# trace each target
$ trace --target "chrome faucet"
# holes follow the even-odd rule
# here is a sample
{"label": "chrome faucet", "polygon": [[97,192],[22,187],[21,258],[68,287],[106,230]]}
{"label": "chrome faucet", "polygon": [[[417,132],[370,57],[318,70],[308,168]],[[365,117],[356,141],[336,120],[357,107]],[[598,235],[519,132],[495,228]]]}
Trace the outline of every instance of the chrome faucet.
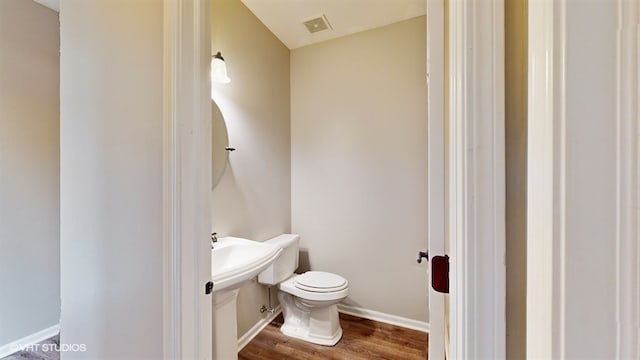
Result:
{"label": "chrome faucet", "polygon": [[217,232],[213,232],[211,235],[211,248],[213,249],[215,244],[218,240],[217,236]]}

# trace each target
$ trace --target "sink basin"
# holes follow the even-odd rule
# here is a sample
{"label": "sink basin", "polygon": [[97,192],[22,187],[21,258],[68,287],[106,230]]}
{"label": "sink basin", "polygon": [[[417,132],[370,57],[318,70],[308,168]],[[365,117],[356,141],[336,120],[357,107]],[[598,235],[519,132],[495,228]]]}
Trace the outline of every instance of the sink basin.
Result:
{"label": "sink basin", "polygon": [[214,283],[212,298],[213,312],[213,360],[237,360],[238,345],[237,332],[237,299],[239,288],[264,270],[276,260],[282,251],[282,248],[268,243],[264,243],[236,237],[221,237],[214,246],[212,253],[212,279]]}
{"label": "sink basin", "polygon": [[219,238],[212,251],[212,276],[214,284],[213,293],[217,292],[236,289],[240,287],[247,281],[253,278],[270,265],[280,254],[282,249],[273,245],[256,241],[235,237],[224,237]]}

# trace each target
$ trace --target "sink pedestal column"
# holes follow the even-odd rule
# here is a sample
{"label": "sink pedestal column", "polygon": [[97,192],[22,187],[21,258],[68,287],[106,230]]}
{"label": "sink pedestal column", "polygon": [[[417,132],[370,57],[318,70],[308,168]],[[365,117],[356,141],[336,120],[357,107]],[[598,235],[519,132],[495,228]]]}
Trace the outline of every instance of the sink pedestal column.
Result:
{"label": "sink pedestal column", "polygon": [[218,293],[214,292],[212,297],[213,307],[213,317],[212,321],[213,339],[213,360],[237,360],[238,346],[237,330],[236,307],[239,289],[235,289],[228,291],[222,291]]}

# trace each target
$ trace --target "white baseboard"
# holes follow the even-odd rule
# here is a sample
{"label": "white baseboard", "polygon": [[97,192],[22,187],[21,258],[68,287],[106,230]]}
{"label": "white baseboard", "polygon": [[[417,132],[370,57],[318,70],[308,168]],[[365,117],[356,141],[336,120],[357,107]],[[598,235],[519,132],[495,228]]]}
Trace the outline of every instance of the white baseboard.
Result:
{"label": "white baseboard", "polygon": [[275,312],[267,317],[259,321],[250,329],[243,335],[238,339],[238,352],[240,351],[253,339],[272,321],[281,313],[281,308],[279,304],[275,309]]}
{"label": "white baseboard", "polygon": [[60,328],[59,324],[58,324],[42,330],[12,342],[5,345],[0,346],[0,358],[5,357],[14,353],[29,345],[32,345],[48,339],[54,336],[59,333]]}
{"label": "white baseboard", "polygon": [[429,323],[389,314],[363,308],[351,306],[343,304],[338,304],[338,311],[347,314],[367,319],[389,324],[402,327],[429,333]]}
{"label": "white baseboard", "polygon": [[[371,320],[411,329],[429,333],[429,323],[415,320],[398,316],[380,312],[363,308],[346,305],[342,304],[338,304],[338,310],[343,313]],[[238,352],[240,351],[252,340],[272,321],[282,312],[281,307],[277,306],[275,312],[267,317],[257,322],[254,326],[238,339]]]}

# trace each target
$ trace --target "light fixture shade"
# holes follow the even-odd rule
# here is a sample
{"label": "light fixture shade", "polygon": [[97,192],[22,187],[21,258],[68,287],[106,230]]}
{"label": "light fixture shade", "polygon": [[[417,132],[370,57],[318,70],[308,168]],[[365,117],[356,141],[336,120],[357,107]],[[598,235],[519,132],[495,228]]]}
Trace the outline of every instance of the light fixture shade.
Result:
{"label": "light fixture shade", "polygon": [[211,78],[212,82],[221,83],[230,83],[230,79],[227,74],[226,65],[222,57],[220,52],[212,57],[211,64]]}

